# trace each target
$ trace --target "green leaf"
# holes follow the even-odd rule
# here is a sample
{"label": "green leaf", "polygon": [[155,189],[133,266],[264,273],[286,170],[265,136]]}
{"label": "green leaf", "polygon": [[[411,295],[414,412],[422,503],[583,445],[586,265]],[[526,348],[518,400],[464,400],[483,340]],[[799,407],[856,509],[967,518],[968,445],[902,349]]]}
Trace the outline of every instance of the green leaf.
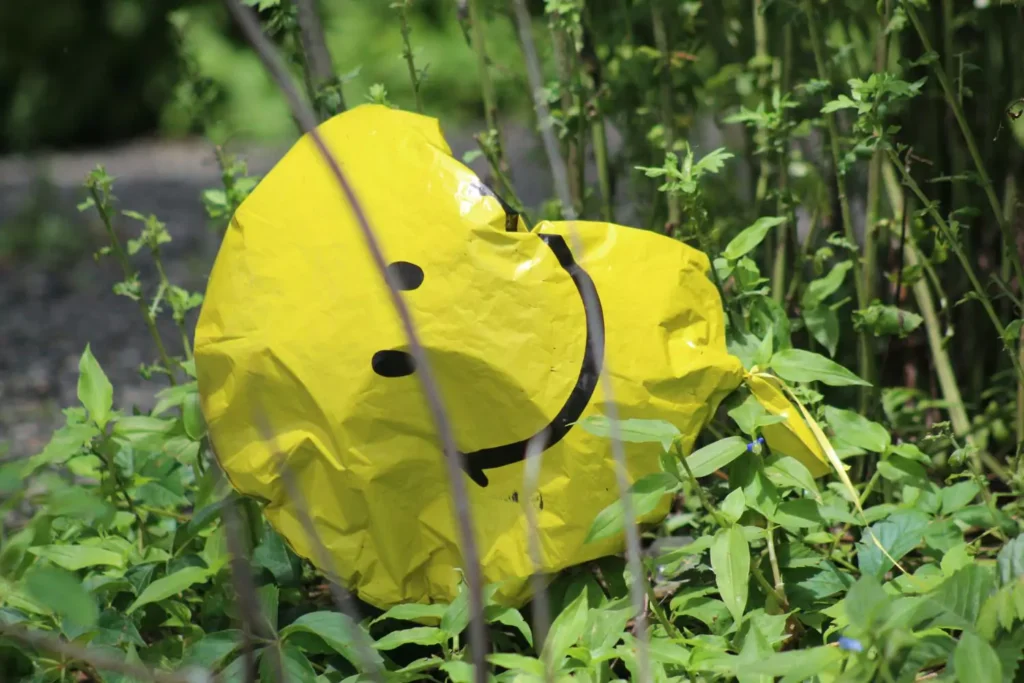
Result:
{"label": "green leaf", "polygon": [[[785,421],[785,417],[770,414],[756,399],[753,395],[749,395],[740,405],[728,411],[728,415],[735,421],[740,430],[752,438],[760,428]],[[766,338],[771,339],[770,335]]]}
{"label": "green leaf", "polygon": [[524,638],[531,647],[533,646],[533,640],[531,628],[519,610],[514,608],[497,605],[490,605],[485,610],[485,617],[488,623],[500,623],[506,626],[516,629]]}
{"label": "green leaf", "polygon": [[720,507],[722,512],[732,523],[736,523],[746,510],[746,501],[742,488],[737,488],[730,492],[723,501]]}
{"label": "green leaf", "polygon": [[152,582],[128,608],[126,613],[130,614],[143,606],[169,598],[182,592],[197,583],[206,582],[210,577],[210,571],[204,567],[190,566],[179,570],[167,576]]}
{"label": "green leaf", "polygon": [[46,606],[65,620],[83,631],[95,626],[99,617],[99,610],[95,600],[76,577],[69,572],[55,567],[39,567],[32,570],[26,577],[26,587],[29,594],[41,604]]}
{"label": "green leaf", "polygon": [[838,346],[840,330],[839,318],[836,312],[827,306],[818,306],[813,308],[802,308],[801,315],[808,330],[817,342],[827,349],[830,357],[834,357]]}
{"label": "green leaf", "polygon": [[867,632],[885,617],[890,599],[877,579],[871,575],[863,575],[850,588],[844,599],[845,611],[851,625]]}
{"label": "green leaf", "polygon": [[891,443],[891,437],[889,433],[883,426],[864,417],[852,411],[840,409],[830,406],[826,406],[824,412],[826,420],[839,439],[848,444],[876,453],[884,453]]}
{"label": "green leaf", "polygon": [[709,475],[726,466],[747,451],[747,442],[739,436],[732,436],[715,442],[692,453],[685,459],[694,477],[699,478]]}
{"label": "green leaf", "polygon": [[730,260],[736,260],[748,253],[764,240],[770,230],[786,222],[788,218],[782,217],[760,217],[751,225],[743,230],[731,240],[723,251],[722,256]]}
{"label": "green leaf", "polygon": [[[629,490],[634,516],[639,518],[653,511],[666,495],[678,490],[680,483],[673,475],[663,472],[657,472],[645,476],[635,482]],[[597,514],[589,530],[584,542],[589,543],[604,539],[621,532],[624,528],[624,519],[625,511],[623,502],[621,497]]]}
{"label": "green leaf", "polygon": [[470,621],[468,588],[464,580],[459,583],[459,591],[454,600],[447,607],[441,619],[440,628],[451,638],[456,637],[466,629]]}
{"label": "green leaf", "polygon": [[900,309],[894,306],[875,303],[865,309],[860,309],[853,312],[854,327],[858,330],[867,329],[876,336],[896,336],[904,338],[921,325],[924,320],[920,315]]}
{"label": "green leaf", "polygon": [[864,381],[842,366],[819,354],[803,350],[791,348],[777,352],[773,356],[770,366],[780,377],[790,382],[811,382],[818,381],[831,386],[845,386],[852,385],[871,386],[869,382]]}
{"label": "green leaf", "polygon": [[167,418],[160,418],[142,415],[136,416],[132,415],[120,419],[114,427],[113,434],[138,448],[150,450],[160,450],[164,443],[175,430],[177,426],[176,420]]}
{"label": "green leaf", "polygon": [[113,403],[113,388],[108,378],[93,355],[88,343],[79,361],[79,375],[77,393],[79,401],[86,409],[93,422],[101,429],[105,427],[111,414]]}
{"label": "green leaf", "polygon": [[750,566],[749,544],[741,527],[733,525],[727,529],[721,529],[716,533],[710,552],[711,564],[722,599],[736,623],[740,622],[747,603]]}
{"label": "green leaf", "polygon": [[239,630],[225,630],[204,635],[200,640],[190,645],[183,659],[183,665],[214,669],[218,668],[225,658],[226,658],[243,645],[243,633]]}
{"label": "green leaf", "polygon": [[772,653],[766,658],[743,662],[739,671],[745,675],[755,675],[773,677],[782,677],[781,683],[796,683],[815,679],[819,676],[838,670],[836,665],[844,659],[845,655],[840,649],[829,645]]}
{"label": "green leaf", "polygon": [[76,571],[84,568],[98,566],[111,566],[124,569],[126,559],[120,554],[99,547],[79,545],[47,545],[30,548],[29,552],[50,562],[71,571]]}
{"label": "green leaf", "polygon": [[[672,442],[680,435],[679,429],[669,422],[659,420],[628,419],[618,421],[618,436],[621,441],[639,443],[661,443],[666,450],[671,447]],[[579,426],[587,432],[603,438],[611,438],[613,422],[605,416],[591,415],[580,421]]]}
{"label": "green leaf", "polygon": [[372,659],[371,666],[383,667],[383,660],[373,648],[373,643],[366,631],[344,614],[327,611],[319,611],[302,615],[291,624],[280,631],[280,637],[283,642],[293,633],[309,633],[318,637],[328,646],[358,668],[364,667],[362,657],[368,656]]}
{"label": "green leaf", "polygon": [[[893,514],[887,519],[871,526],[872,531],[893,560],[898,561],[922,542],[924,534],[930,523],[928,516],[918,510],[902,510]],[[865,533],[857,545],[858,565],[863,574],[870,575],[880,579],[893,566],[891,560],[885,557],[878,545]]]}
{"label": "green leaf", "polygon": [[385,651],[395,649],[402,646],[412,644],[427,646],[435,646],[443,643],[449,639],[449,635],[441,629],[432,626],[428,627],[419,627],[391,632],[376,641],[374,645],[377,650]]}
{"label": "green leaf", "polygon": [[396,605],[375,619],[370,623],[375,624],[388,619],[411,621],[417,621],[421,619],[440,619],[446,611],[447,606],[442,604],[427,604],[410,603]]}
{"label": "green leaf", "polygon": [[581,591],[571,603],[565,607],[552,623],[543,647],[557,668],[571,647],[577,643],[583,635],[588,621],[588,614],[587,591]]}
{"label": "green leaf", "polygon": [[1024,576],[1024,533],[1014,538],[1000,549],[997,558],[997,563],[1001,585],[1005,586]]}
{"label": "green leaf", "polygon": [[544,665],[541,660],[519,654],[509,653],[496,653],[489,654],[487,658],[489,662],[495,665],[511,671],[520,671],[532,674],[535,676],[543,678],[544,674]]}
{"label": "green leaf", "polygon": [[265,534],[263,540],[253,553],[253,561],[258,565],[268,570],[278,582],[285,582],[293,576],[293,568],[287,547],[278,533],[270,528]]}
{"label": "green leaf", "polygon": [[942,515],[948,515],[956,512],[967,506],[980,492],[980,488],[976,482],[972,481],[963,481],[951,486],[941,488],[939,492],[942,505],[941,509]]}
{"label": "green leaf", "polygon": [[[317,679],[317,674],[303,652],[293,645],[286,644],[281,647],[280,653],[281,665],[285,680],[289,683],[315,683]],[[269,649],[260,660],[260,668],[261,680],[267,683],[278,683],[277,666],[273,663],[278,654]]]}
{"label": "green leaf", "polygon": [[198,441],[206,434],[206,425],[201,411],[198,391],[195,391],[188,394],[185,398],[182,408],[182,418],[186,434],[192,439]]}
{"label": "green leaf", "polygon": [[804,309],[829,308],[821,306],[825,300],[841,287],[847,274],[853,266],[852,261],[845,261],[834,265],[827,275],[808,283],[801,300],[801,307]]}
{"label": "green leaf", "polygon": [[996,579],[993,567],[976,564],[970,564],[957,571],[934,590],[932,594],[933,599],[944,608],[947,616],[952,618],[941,619],[941,624],[956,628],[970,628],[976,623],[983,604],[996,590]]}
{"label": "green leaf", "polygon": [[954,663],[957,680],[972,683],[1002,683],[1003,678],[1001,662],[997,654],[990,644],[979,636],[969,631],[964,631],[954,653]]}

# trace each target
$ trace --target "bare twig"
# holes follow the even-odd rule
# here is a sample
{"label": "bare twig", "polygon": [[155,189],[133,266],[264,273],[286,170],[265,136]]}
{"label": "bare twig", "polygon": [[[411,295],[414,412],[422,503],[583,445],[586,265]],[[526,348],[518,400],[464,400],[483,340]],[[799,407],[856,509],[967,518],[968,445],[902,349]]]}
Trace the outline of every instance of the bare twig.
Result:
{"label": "bare twig", "polygon": [[[323,87],[331,83],[335,78],[332,60],[327,47],[322,24],[317,13],[313,0],[295,0],[297,11],[297,18],[300,40],[306,63],[310,83],[314,91],[311,96],[315,97]],[[338,96],[343,110],[344,101],[339,88]],[[320,115],[323,120],[327,118],[326,112],[321,111]]]}
{"label": "bare twig", "polygon": [[219,679],[206,670],[197,668],[176,672],[166,672],[97,652],[93,649],[69,642],[42,631],[25,629],[15,625],[0,625],[0,635],[11,638],[29,646],[55,654],[68,659],[85,663],[97,670],[117,672],[135,679],[155,683],[213,683]]}
{"label": "bare twig", "polygon": [[[610,424],[612,450],[616,465],[616,477],[623,502],[627,565],[631,574],[630,592],[637,623],[637,658],[639,681],[645,683],[650,681],[650,667],[648,659],[647,620],[644,606],[646,577],[641,558],[640,541],[631,497],[628,493],[629,485],[625,454],[619,434],[618,411],[612,396],[611,378],[612,370],[606,367],[599,377],[606,397],[605,412]],[[564,216],[569,224],[573,247],[578,259],[582,260],[582,246],[575,224],[577,217],[573,205],[565,162],[559,154],[557,142],[551,128],[551,118],[543,93],[541,72],[537,50],[533,40],[528,12],[524,0],[513,0],[514,8],[543,141]],[[603,353],[604,345],[604,334],[595,316],[588,315],[589,337],[593,345]],[[594,311],[597,307],[595,293],[586,287],[582,296],[586,311]]]}
{"label": "bare twig", "polygon": [[554,679],[554,668],[550,656],[550,650],[544,646],[550,626],[549,606],[546,583],[543,573],[543,561],[539,536],[539,526],[533,502],[540,470],[541,458],[548,435],[546,429],[535,435],[528,443],[525,451],[524,482],[522,502],[526,516],[529,551],[534,569],[531,579],[533,594],[533,623],[532,627],[535,649],[543,658],[546,683],[552,683]]}
{"label": "bare twig", "polygon": [[[354,628],[359,628],[360,616],[357,608],[334,568],[334,563],[330,553],[317,531],[305,502],[305,498],[300,489],[282,451],[277,442],[276,436],[263,411],[257,411],[254,415],[254,421],[264,437],[270,444],[278,465],[278,473],[284,484],[289,498],[295,506],[299,521],[310,540],[317,555],[317,563],[326,576],[333,601],[340,612],[349,618]],[[385,672],[374,657],[367,643],[367,639],[350,634],[350,640],[354,642],[356,651],[362,662],[365,671],[375,681],[383,683]]]}
{"label": "bare twig", "polygon": [[[248,560],[248,554],[242,542],[243,527],[237,507],[238,503],[237,499],[233,499],[221,508],[225,531],[225,538],[230,559],[230,570],[242,628],[242,643],[244,662],[245,682],[254,683],[259,679],[253,643],[256,637],[274,639],[273,629],[263,616],[257,591]],[[284,681],[280,660],[277,659],[277,667],[278,681]],[[214,471],[219,479],[224,476],[218,466]]]}
{"label": "bare twig", "polygon": [[286,98],[294,116],[316,147],[335,178],[356,220],[375,265],[384,281],[407,338],[427,404],[442,444],[447,472],[455,505],[455,515],[470,603],[470,639],[475,679],[480,683],[487,681],[486,653],[488,649],[488,639],[484,615],[481,572],[464,477],[463,455],[456,446],[454,435],[441,401],[440,393],[409,312],[387,268],[387,262],[361,205],[339,164],[318,132],[316,117],[295,89],[286,69],[274,47],[263,34],[255,16],[237,0],[224,0],[249,42]]}

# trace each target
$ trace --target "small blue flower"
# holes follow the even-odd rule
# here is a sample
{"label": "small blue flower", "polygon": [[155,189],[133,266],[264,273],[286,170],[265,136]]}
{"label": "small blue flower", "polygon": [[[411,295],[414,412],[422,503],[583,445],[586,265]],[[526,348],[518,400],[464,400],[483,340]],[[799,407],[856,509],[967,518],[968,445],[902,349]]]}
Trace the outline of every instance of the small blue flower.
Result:
{"label": "small blue flower", "polygon": [[839,648],[847,651],[856,652],[863,652],[863,644],[858,640],[844,636],[839,638],[838,643]]}
{"label": "small blue flower", "polygon": [[746,449],[750,452],[756,452],[755,449],[759,447],[765,443],[764,437],[760,437],[752,442],[747,444]]}

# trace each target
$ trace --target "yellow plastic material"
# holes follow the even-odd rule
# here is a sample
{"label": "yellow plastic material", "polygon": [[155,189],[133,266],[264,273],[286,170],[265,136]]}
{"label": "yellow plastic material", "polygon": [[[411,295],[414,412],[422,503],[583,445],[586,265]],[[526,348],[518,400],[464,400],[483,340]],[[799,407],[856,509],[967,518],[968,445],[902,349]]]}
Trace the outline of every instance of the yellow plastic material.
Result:
{"label": "yellow plastic material", "polygon": [[[530,559],[523,489],[525,443],[546,427],[559,438],[543,452],[537,492],[529,502],[537,512],[544,570],[550,572],[622,550],[623,534],[590,544],[583,543],[595,515],[619,497],[609,442],[573,425],[590,415],[601,415],[608,400],[598,373],[608,376],[620,418],[664,419],[679,427],[687,453],[721,401],[745,380],[765,407],[790,419],[764,430],[770,445],[798,458],[818,475],[828,472],[825,458],[796,411],[776,387],[747,373],[726,347],[721,299],[706,275],[710,261],[704,253],[654,232],[597,222],[541,222],[531,230],[452,155],[435,119],[375,105],[362,105],[323,123],[319,130],[360,198],[416,324],[468,469],[465,474],[485,582],[503,582],[496,596],[511,605],[529,599]],[[400,602],[449,601],[455,596],[462,562],[442,451],[395,311],[351,210],[308,135],[287,153],[240,206],[230,225],[213,268],[194,341],[201,405],[219,461],[239,492],[264,500],[267,518],[300,555],[315,560],[318,554],[279,475],[277,454],[282,452],[338,574],[360,598],[383,609]],[[659,444],[625,443],[631,481],[659,470]],[[592,322],[604,329],[605,353],[590,354],[583,294],[589,287],[601,304]],[[269,444],[254,416],[259,410],[276,435]],[[641,521],[655,522],[668,513],[668,499]]]}

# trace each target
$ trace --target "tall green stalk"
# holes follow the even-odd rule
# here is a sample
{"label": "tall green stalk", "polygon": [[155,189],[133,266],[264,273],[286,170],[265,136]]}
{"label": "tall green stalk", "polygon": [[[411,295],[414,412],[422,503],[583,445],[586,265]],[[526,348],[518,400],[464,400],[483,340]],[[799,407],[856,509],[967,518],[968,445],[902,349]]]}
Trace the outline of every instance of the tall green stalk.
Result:
{"label": "tall green stalk", "polygon": [[[675,141],[675,132],[670,49],[664,16],[663,0],[651,0],[651,9],[652,27],[656,46],[661,58],[661,68],[659,90],[661,119],[666,153],[674,151]],[[671,193],[667,193],[668,218],[665,230],[671,234],[679,225],[681,217],[679,198]]]}
{"label": "tall green stalk", "polygon": [[[774,260],[772,272],[772,294],[777,303],[782,304],[785,298],[786,286],[787,257],[789,246],[790,229],[796,235],[794,211],[789,209],[790,219],[777,228],[778,243],[774,252]],[[778,186],[779,196],[777,206],[777,215],[781,215],[786,211],[787,193],[789,179],[788,164],[788,153],[789,145],[788,140],[782,143],[783,147],[778,159]],[[784,28],[782,62],[780,66],[781,79],[780,92],[784,94],[788,92],[790,87],[792,56],[792,28],[788,23]],[[785,116],[784,112],[780,112],[780,116]]]}
{"label": "tall green stalk", "polygon": [[[959,389],[952,362],[943,342],[941,324],[927,279],[922,277],[917,279],[911,287],[919,310],[923,318],[926,335],[941,393],[948,408],[953,429],[955,434],[969,438],[970,422]],[[905,219],[902,193],[892,163],[885,159],[880,165],[880,173],[884,178],[888,198],[895,220],[901,221]],[[916,241],[908,230],[905,257],[908,265],[915,267],[923,264],[924,259],[921,255]],[[896,268],[903,268],[903,263],[897,263]]]}
{"label": "tall green stalk", "polygon": [[[823,114],[828,132],[841,212],[841,217],[845,236],[852,244],[856,244],[856,240],[846,188],[845,175],[841,170],[841,154],[838,125],[834,113]],[[858,365],[860,376],[873,386],[863,388],[861,392],[861,412],[869,412],[875,378],[874,355],[871,342],[872,338],[868,330],[862,329],[858,334]],[[803,0],[803,7],[808,22],[811,41],[819,78],[824,81],[831,82],[830,75],[825,62],[823,40],[820,34],[812,0]],[[866,298],[864,271],[856,266],[853,270],[857,305],[863,310],[871,303]]]}
{"label": "tall green stalk", "polygon": [[476,56],[484,106],[485,123],[489,136],[493,132],[493,145],[487,144],[495,149],[485,149],[486,154],[502,193],[507,196],[515,194],[508,177],[508,167],[504,155],[504,146],[497,115],[497,98],[489,70],[482,12],[480,8],[480,0],[468,0],[468,10],[471,33],[472,45]]}
{"label": "tall green stalk", "polygon": [[904,184],[908,186],[928,212],[948,246],[955,254],[970,282],[976,298],[979,300],[1010,357],[1019,381],[1024,381],[1024,373],[1016,345],[1006,340],[1005,327],[998,316],[991,298],[982,285],[967,254],[947,223],[910,174],[893,149],[888,152],[893,165],[900,169]]}
{"label": "tall green stalk", "polygon": [[[867,213],[865,225],[864,276],[865,299],[870,302],[876,298],[876,284],[878,276],[877,254],[878,248],[877,235],[880,218],[881,200],[881,179],[882,167],[885,151],[880,147],[875,149],[869,165],[867,191]],[[884,33],[890,19],[890,2],[887,0],[885,10],[879,17],[879,24],[875,44],[875,74],[884,72],[888,59],[888,36]]]}
{"label": "tall green stalk", "polygon": [[[1017,250],[1012,229],[1005,219],[1002,207],[994,190],[994,186],[978,148],[976,141],[968,123],[959,98],[953,88],[946,70],[938,60],[933,60],[931,65],[943,91],[948,105],[952,110],[978,174],[983,188],[999,226],[1004,242],[1004,258],[1010,262],[1018,282],[1024,283],[1024,265]],[[928,34],[911,2],[904,2],[903,6],[919,37],[926,53],[934,50]]]}
{"label": "tall green stalk", "polygon": [[400,27],[403,43],[403,56],[406,61],[412,86],[413,86],[416,110],[419,113],[423,114],[423,108],[420,90],[421,88],[421,81],[417,70],[415,64],[413,52],[411,44],[411,32],[408,21],[408,8],[410,0],[401,0],[395,4],[399,14],[400,22]]}

